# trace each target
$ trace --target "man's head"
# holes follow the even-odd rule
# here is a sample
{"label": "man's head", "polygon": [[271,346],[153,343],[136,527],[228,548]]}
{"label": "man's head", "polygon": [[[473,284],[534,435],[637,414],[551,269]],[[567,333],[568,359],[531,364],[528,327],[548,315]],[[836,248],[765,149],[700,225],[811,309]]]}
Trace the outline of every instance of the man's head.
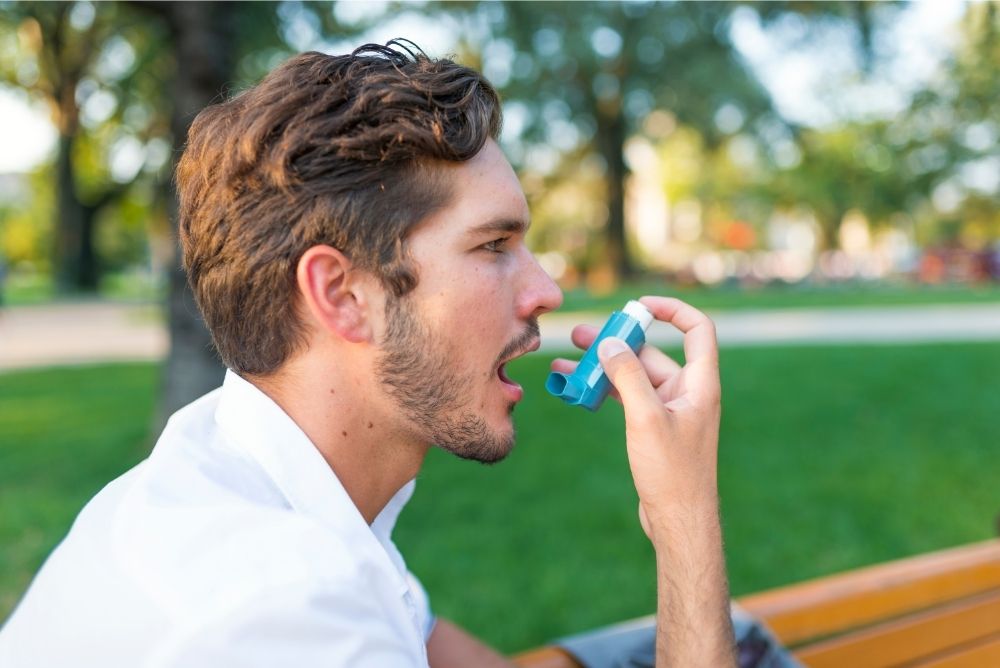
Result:
{"label": "man's head", "polygon": [[538,345],[537,315],[558,306],[562,296],[523,244],[530,217],[520,184],[495,141],[501,122],[496,93],[478,73],[445,60],[435,61],[369,45],[344,58],[305,53],[276,69],[259,85],[231,101],[205,111],[195,121],[178,171],[184,261],[199,304],[226,365],[245,376],[267,377],[309,357],[300,367],[352,378],[351,393],[378,422],[408,441],[435,443],[463,457],[492,462],[506,455],[514,441],[509,413],[523,392],[505,374],[504,363]]}
{"label": "man's head", "polygon": [[447,204],[451,192],[435,163],[467,161],[500,132],[501,112],[495,89],[477,72],[447,60],[434,60],[375,45],[367,45],[344,57],[309,52],[286,61],[256,86],[233,99],[205,109],[194,121],[177,172],[183,261],[200,308],[224,363],[239,374],[265,375],[276,370],[306,340],[297,307],[296,264],[307,249],[321,243],[339,249],[359,268],[371,272],[397,298],[412,289],[417,279],[407,259],[404,241],[409,231],[426,216]]}

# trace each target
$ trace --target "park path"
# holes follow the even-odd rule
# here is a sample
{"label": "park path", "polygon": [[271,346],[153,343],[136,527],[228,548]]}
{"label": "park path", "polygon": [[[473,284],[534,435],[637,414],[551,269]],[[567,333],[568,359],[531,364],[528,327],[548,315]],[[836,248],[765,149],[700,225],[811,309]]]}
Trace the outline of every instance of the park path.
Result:
{"label": "park path", "polygon": [[[864,344],[1000,341],[1000,304],[977,304],[973,305],[942,305],[808,308],[709,312],[715,323],[721,347],[786,344]],[[570,317],[553,314],[552,321],[542,325],[543,346],[554,350],[565,347],[561,342],[566,340],[572,325],[580,321],[600,326],[606,314],[576,314]],[[680,344],[682,336],[667,325],[655,321],[647,334],[647,340],[665,346]]]}
{"label": "park path", "polygon": [[[722,347],[782,344],[932,342],[961,341],[1000,341],[1000,304],[916,306],[730,311],[712,313]],[[103,361],[162,359],[168,350],[168,336],[159,308],[153,305],[104,302],[89,302],[0,308],[0,370]],[[581,322],[600,325],[607,314],[589,313],[554,313],[541,318],[542,350],[555,351],[570,349],[569,336],[573,326]],[[657,345],[678,345],[680,338],[669,326],[654,322],[648,338]]]}
{"label": "park path", "polygon": [[163,358],[168,350],[168,335],[160,310],[156,305],[106,302],[81,302],[0,308],[0,370],[103,361],[146,360]]}

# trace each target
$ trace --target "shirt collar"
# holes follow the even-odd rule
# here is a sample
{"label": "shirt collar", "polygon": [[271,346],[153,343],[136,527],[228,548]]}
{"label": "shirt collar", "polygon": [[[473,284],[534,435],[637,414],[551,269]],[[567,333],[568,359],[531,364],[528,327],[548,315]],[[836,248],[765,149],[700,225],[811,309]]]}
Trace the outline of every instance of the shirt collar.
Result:
{"label": "shirt collar", "polygon": [[391,533],[400,513],[414,491],[415,481],[411,480],[392,497],[369,527],[332,469],[303,431],[274,401],[255,386],[232,371],[227,370],[215,416],[217,423],[233,445],[253,458],[274,482],[294,510],[315,520],[348,540],[350,545],[374,559],[388,559],[393,571],[402,578],[405,566],[397,562],[395,549],[390,553]]}

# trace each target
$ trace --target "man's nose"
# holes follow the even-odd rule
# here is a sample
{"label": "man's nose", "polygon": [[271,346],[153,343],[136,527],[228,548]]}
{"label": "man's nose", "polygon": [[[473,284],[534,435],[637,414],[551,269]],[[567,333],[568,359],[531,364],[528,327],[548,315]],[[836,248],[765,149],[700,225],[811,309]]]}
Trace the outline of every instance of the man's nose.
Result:
{"label": "man's nose", "polygon": [[528,262],[523,275],[525,279],[522,290],[522,317],[535,317],[556,309],[562,304],[563,298],[562,291],[552,278],[547,274],[532,254],[528,253]]}

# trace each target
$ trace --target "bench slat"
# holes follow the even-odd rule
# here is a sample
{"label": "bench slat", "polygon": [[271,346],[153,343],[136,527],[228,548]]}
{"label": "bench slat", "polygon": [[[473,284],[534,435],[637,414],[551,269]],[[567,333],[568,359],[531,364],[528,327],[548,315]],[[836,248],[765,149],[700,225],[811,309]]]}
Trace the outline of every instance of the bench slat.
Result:
{"label": "bench slat", "polygon": [[786,646],[793,646],[813,638],[826,636],[984,591],[1000,586],[1000,540],[990,541],[927,554],[796,584],[741,598],[738,603],[750,613],[764,620]]}
{"label": "bench slat", "polygon": [[1000,666],[1000,632],[977,643],[963,647],[959,650],[928,661],[915,664],[913,668],[982,668],[986,666]]}
{"label": "bench slat", "polygon": [[[815,579],[740,598],[737,603],[748,612],[767,623],[785,646],[790,646],[800,660],[814,666],[882,666],[902,663],[939,668],[1000,666],[1000,540],[995,539]],[[521,668],[581,668],[570,655],[550,645],[519,654],[513,660]]]}
{"label": "bench slat", "polygon": [[925,658],[951,648],[996,634],[1000,629],[1000,588],[998,590],[875,626],[798,649],[794,653],[800,661],[813,668],[850,666],[860,668],[896,665]]}
{"label": "bench slat", "polygon": [[551,645],[521,653],[512,658],[514,664],[522,668],[582,668],[569,654],[558,648]]}

